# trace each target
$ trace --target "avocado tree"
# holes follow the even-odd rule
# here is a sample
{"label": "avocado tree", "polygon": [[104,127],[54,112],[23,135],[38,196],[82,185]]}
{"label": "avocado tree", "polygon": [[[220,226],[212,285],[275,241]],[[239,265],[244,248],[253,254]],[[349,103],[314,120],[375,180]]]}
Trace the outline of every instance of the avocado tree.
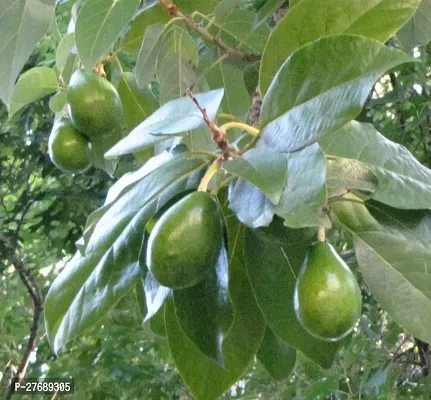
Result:
{"label": "avocado tree", "polygon": [[[406,146],[394,143],[378,131],[368,108],[388,77],[395,88],[400,71],[421,63],[418,47],[426,45],[431,37],[426,21],[431,6],[427,0],[378,0],[366,3],[342,0],[238,1],[133,0],[41,1],[0,1],[3,53],[0,62],[0,95],[13,121],[35,102],[48,98],[54,116],[47,151],[54,165],[68,174],[95,174],[93,166],[116,178],[102,205],[89,215],[82,236],[76,243],[76,253],[52,284],[45,298],[45,328],[52,351],[57,354],[72,340],[88,332],[133,291],[148,325],[168,340],[170,352],[182,379],[196,399],[217,399],[241,378],[256,356],[277,380],[290,376],[297,357],[306,357],[325,370],[331,367],[338,352],[347,344],[361,314],[362,295],[370,293],[397,324],[423,343],[431,342],[431,295],[429,284],[431,213],[431,171],[417,160]],[[328,241],[341,236],[353,246],[358,271],[366,286],[361,289],[352,271]],[[44,44],[46,32],[55,43],[52,57],[21,73],[35,47]],[[71,19],[66,32],[58,27],[59,14]]]}

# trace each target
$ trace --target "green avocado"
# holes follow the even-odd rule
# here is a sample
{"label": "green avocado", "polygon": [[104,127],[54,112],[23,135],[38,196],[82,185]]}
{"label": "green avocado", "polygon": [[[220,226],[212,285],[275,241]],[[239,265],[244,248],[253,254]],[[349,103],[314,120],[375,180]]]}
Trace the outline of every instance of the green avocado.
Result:
{"label": "green avocado", "polygon": [[325,242],[318,242],[310,246],[296,283],[294,298],[295,312],[300,323],[309,333],[318,338],[329,341],[338,341],[348,335],[353,329],[361,314],[362,302],[360,289],[354,275],[346,264],[336,252],[331,245]]}
{"label": "green avocado", "polygon": [[91,165],[92,158],[88,140],[74,128],[69,119],[63,118],[55,122],[48,141],[48,152],[53,163],[61,170],[68,173],[81,173],[87,170]]}
{"label": "green avocado", "polygon": [[67,106],[69,115],[75,128],[83,134],[90,138],[111,132],[114,128],[120,124],[123,118],[123,106],[119,94],[113,85],[107,80],[93,73],[89,73],[82,69],[80,69],[74,72],[70,80],[67,96],[68,105]]}
{"label": "green avocado", "polygon": [[174,289],[180,289],[194,286],[204,279],[215,266],[219,256],[222,244],[223,231],[220,213],[216,201],[210,194],[203,192],[193,192],[180,200],[167,210],[158,220],[152,229],[148,241],[146,257],[146,264],[153,276],[161,285]]}

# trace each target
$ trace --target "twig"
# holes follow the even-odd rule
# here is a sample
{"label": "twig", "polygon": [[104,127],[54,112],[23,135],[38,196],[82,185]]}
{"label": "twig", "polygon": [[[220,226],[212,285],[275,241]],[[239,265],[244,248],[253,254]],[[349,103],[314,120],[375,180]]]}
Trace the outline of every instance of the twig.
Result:
{"label": "twig", "polygon": [[185,92],[193,101],[197,107],[200,111],[206,124],[207,124],[211,131],[213,139],[222,152],[222,160],[228,160],[233,157],[227,137],[226,131],[218,127],[213,120],[210,119],[205,109],[201,107],[196,97],[192,93],[189,89]]}
{"label": "twig", "polygon": [[168,14],[174,17],[181,18],[185,23],[188,27],[197,32],[207,41],[212,43],[218,47],[230,56],[240,59],[247,62],[254,62],[260,60],[261,55],[253,54],[246,53],[238,49],[234,48],[230,46],[220,39],[212,35],[208,30],[208,29],[200,26],[189,16],[182,13],[176,5],[170,0],[158,0],[160,4],[164,7]]}
{"label": "twig", "polygon": [[[31,354],[37,343],[37,337],[39,326],[39,322],[43,312],[43,296],[35,281],[35,280],[31,273],[25,266],[21,258],[14,254],[11,259],[12,263],[15,267],[31,298],[32,298],[34,308],[34,312],[30,330],[30,334],[24,354],[15,376],[20,384],[26,373],[28,367]],[[9,400],[12,396],[12,385],[10,385],[6,399]]]}

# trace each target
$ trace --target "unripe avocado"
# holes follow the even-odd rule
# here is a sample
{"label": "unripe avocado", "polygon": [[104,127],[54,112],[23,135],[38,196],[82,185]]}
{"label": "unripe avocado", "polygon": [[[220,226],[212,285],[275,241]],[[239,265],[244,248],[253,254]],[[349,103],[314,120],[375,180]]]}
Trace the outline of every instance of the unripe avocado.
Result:
{"label": "unripe avocado", "polygon": [[73,72],[69,85],[67,96],[68,105],[67,106],[69,115],[75,128],[83,134],[90,138],[111,132],[114,128],[120,124],[123,118],[123,106],[119,94],[113,85],[107,80],[94,73],[89,73],[82,69]]}
{"label": "unripe avocado", "polygon": [[223,233],[220,213],[215,199],[206,192],[193,192],[176,203],[163,214],[154,226],[149,237],[146,256],[146,264],[153,276],[161,285],[174,289],[180,289],[194,286],[204,279],[215,266],[221,250]]}
{"label": "unripe avocado", "polygon": [[354,275],[346,264],[336,252],[331,245],[325,242],[316,242],[309,248],[303,265],[297,280],[294,297],[295,312],[300,323],[309,333],[318,338],[329,341],[338,341],[348,335],[353,329],[361,314],[362,303],[360,289]]}
{"label": "unripe avocado", "polygon": [[81,173],[87,170],[91,165],[92,158],[88,140],[81,134],[77,131],[68,119],[63,118],[55,122],[48,141],[48,152],[53,163],[62,171],[70,173]]}

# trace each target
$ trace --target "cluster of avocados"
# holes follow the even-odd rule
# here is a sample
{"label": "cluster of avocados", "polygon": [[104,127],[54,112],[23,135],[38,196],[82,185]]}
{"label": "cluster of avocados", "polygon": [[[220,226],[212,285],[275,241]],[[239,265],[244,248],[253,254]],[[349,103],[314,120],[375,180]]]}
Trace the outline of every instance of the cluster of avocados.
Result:
{"label": "cluster of avocados", "polygon": [[78,69],[73,74],[69,83],[67,95],[67,109],[69,118],[64,117],[59,119],[55,122],[48,141],[48,151],[52,161],[60,170],[69,173],[81,173],[87,170],[92,163],[91,141],[100,136],[110,132],[120,123],[123,117],[123,107],[119,94],[113,85],[107,80],[94,73],[89,73],[82,69]]}
{"label": "cluster of avocados", "polygon": [[[172,200],[156,214],[154,218],[147,223],[148,241],[146,248],[146,266],[154,278],[163,286],[176,290],[187,288],[198,284],[215,268],[223,242],[223,229],[222,218],[216,201],[208,192],[196,191]],[[327,341],[339,341],[348,335],[353,329],[361,314],[362,304],[360,288],[353,273],[331,245],[324,241],[318,241],[309,246],[295,286],[294,297],[294,307],[298,321],[312,336]],[[292,230],[283,226],[281,220],[276,220],[267,228],[255,231],[263,240],[276,241],[282,231],[287,234],[280,244],[292,243],[289,234]],[[313,230],[303,229],[300,234],[303,240],[310,241]]]}

